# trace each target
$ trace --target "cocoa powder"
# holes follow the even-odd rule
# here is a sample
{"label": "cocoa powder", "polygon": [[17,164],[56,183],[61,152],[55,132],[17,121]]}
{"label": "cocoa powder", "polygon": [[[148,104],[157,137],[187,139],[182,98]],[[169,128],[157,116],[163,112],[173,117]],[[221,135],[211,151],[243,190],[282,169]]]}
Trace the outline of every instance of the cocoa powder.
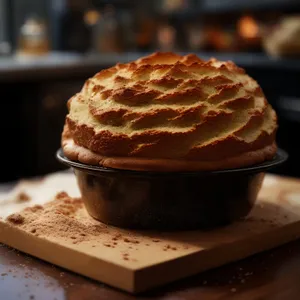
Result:
{"label": "cocoa powder", "polygon": [[65,243],[77,248],[83,243],[92,249],[97,247],[110,251],[117,251],[121,259],[135,262],[139,256],[138,252],[145,246],[149,247],[155,244],[159,245],[162,250],[167,251],[174,251],[179,250],[177,244],[169,243],[163,243],[163,240],[155,238],[155,236],[148,235],[144,235],[140,232],[131,231],[108,226],[92,218],[88,213],[84,207],[83,201],[78,198],[71,198],[66,192],[61,192],[56,195],[54,200],[43,205],[37,205],[26,208],[19,213],[9,216],[6,221],[16,226],[34,236],[48,239],[57,243]]}
{"label": "cocoa powder", "polygon": [[57,194],[54,200],[44,205],[45,206],[37,205],[26,208],[20,213],[10,215],[7,219],[7,221],[15,225],[21,226],[25,230],[37,236],[45,236],[58,237],[71,240],[77,244],[83,241],[91,240],[104,232],[106,228],[106,226],[89,218],[80,218],[80,213],[86,213],[83,209],[83,203],[81,199],[69,197],[67,193],[63,192]]}

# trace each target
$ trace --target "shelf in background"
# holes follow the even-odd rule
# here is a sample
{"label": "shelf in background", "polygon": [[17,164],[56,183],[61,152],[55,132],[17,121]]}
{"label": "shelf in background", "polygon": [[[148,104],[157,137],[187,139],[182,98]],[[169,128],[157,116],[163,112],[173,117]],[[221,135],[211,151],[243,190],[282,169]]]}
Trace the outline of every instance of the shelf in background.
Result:
{"label": "shelf in background", "polygon": [[250,0],[252,1],[246,0],[203,0],[203,1],[200,7],[200,10],[205,13],[218,12],[230,12],[244,10],[256,10],[254,11],[261,10],[283,10],[295,8],[300,8],[300,4],[299,0]]}
{"label": "shelf in background", "polygon": [[[119,62],[124,63],[135,60],[140,57],[148,53],[130,52],[125,53],[115,54],[80,55],[67,53],[52,53],[43,57],[27,59],[21,59],[13,56],[9,57],[0,57],[0,81],[17,80],[25,80],[53,77],[61,77],[71,73],[75,75],[81,72],[89,72],[94,73],[102,69],[113,65]],[[207,52],[198,52],[197,55],[204,59],[208,59],[214,57],[221,61],[231,60],[241,67],[249,68],[276,69],[294,71],[300,71],[300,59],[279,59],[271,58],[264,54],[260,53],[229,53]]]}
{"label": "shelf in background", "polygon": [[296,11],[300,12],[300,1],[298,0],[235,0],[203,0],[193,4],[189,7],[178,11],[166,12],[159,11],[158,14],[169,17],[175,19],[187,20],[196,18],[206,14],[212,15],[217,14],[236,13],[248,11],[256,12],[263,11],[287,11],[295,12]]}

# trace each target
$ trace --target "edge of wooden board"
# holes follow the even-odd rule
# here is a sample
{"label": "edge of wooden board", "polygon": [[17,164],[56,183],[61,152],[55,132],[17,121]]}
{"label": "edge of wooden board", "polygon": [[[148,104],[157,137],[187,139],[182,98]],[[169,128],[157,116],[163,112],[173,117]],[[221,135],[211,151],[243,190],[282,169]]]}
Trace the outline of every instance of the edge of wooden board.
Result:
{"label": "edge of wooden board", "polygon": [[203,271],[221,266],[228,263],[240,260],[257,253],[262,252],[300,238],[300,220],[277,228],[273,228],[264,232],[229,243],[221,245],[212,249],[202,250],[157,264],[136,270],[127,268],[84,253],[75,249],[60,245],[46,239],[37,237],[15,227],[11,226],[5,222],[0,221],[0,242],[1,242],[26,253],[69,270],[131,293],[138,293],[199,273]]}
{"label": "edge of wooden board", "polygon": [[258,253],[269,250],[300,238],[300,219],[299,221],[263,232],[243,239],[237,240],[231,243],[222,244],[217,247],[192,253],[182,257],[177,258],[138,270],[134,271],[134,289],[135,293],[141,292],[181,279],[200,273],[207,270],[222,266],[226,264],[241,260]]}
{"label": "edge of wooden board", "polygon": [[10,225],[0,220],[0,242],[21,251],[48,262],[76,273],[107,284],[129,292],[134,292],[134,276],[133,271],[116,264],[102,260],[94,256],[91,256],[75,249],[55,243],[44,238],[40,238]]}

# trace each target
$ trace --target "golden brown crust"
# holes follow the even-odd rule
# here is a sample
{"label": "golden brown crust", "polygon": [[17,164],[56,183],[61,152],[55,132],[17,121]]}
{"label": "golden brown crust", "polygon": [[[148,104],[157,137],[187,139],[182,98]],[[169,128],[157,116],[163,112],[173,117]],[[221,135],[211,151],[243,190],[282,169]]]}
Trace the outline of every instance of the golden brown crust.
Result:
{"label": "golden brown crust", "polygon": [[96,154],[87,149],[77,145],[71,140],[66,140],[63,145],[64,154],[71,160],[80,162],[86,164],[111,168],[128,170],[145,171],[173,172],[182,171],[209,171],[229,169],[251,166],[251,165],[258,164],[273,158],[277,149],[276,144],[269,145],[262,149],[256,150],[238,155],[238,156],[225,158],[215,161],[192,161],[184,160],[162,159],[151,159],[128,157],[107,157]]}
{"label": "golden brown crust", "polygon": [[258,163],[273,157],[276,151],[275,136],[277,125],[276,114],[265,98],[259,85],[241,69],[231,62],[220,62],[215,60],[203,61],[194,55],[181,56],[171,53],[156,53],[131,63],[116,66],[102,71],[87,81],[81,92],[68,101],[69,110],[62,139],[65,155],[71,159],[91,164],[102,164],[108,167],[132,169],[179,170],[207,170],[238,167]]}

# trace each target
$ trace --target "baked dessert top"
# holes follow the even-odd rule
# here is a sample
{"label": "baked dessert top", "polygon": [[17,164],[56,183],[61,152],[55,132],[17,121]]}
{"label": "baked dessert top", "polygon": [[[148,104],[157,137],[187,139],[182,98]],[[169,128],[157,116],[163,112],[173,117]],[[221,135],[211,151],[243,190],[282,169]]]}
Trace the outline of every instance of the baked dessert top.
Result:
{"label": "baked dessert top", "polygon": [[139,170],[174,171],[215,170],[253,165],[273,158],[276,151],[275,136],[277,125],[276,114],[266,99],[258,83],[232,62],[222,62],[215,59],[204,61],[192,54],[182,56],[172,53],[155,53],[126,64],[120,64],[100,72],[86,82],[81,91],[68,101],[69,114],[67,115],[62,140],[63,153],[70,159],[90,164],[122,169]]}

